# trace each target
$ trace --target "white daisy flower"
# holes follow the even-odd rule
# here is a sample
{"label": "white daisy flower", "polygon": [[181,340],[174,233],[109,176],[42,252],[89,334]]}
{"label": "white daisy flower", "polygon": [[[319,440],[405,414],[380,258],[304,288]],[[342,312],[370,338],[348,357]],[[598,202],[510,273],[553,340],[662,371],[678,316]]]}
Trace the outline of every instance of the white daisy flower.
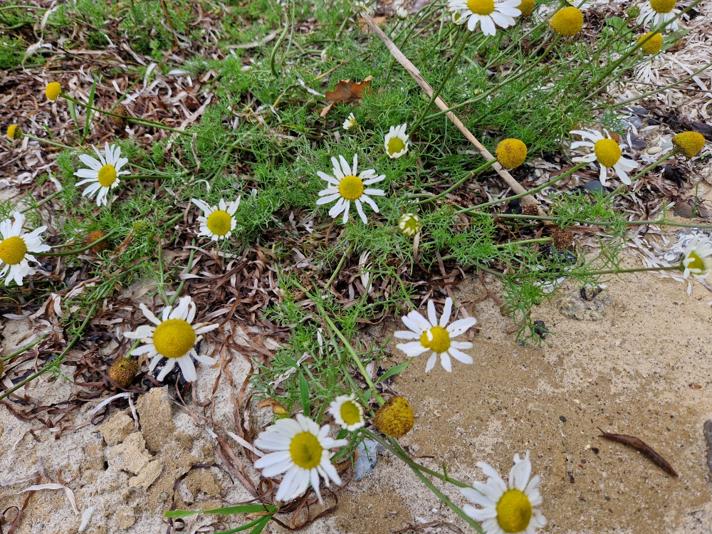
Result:
{"label": "white daisy flower", "polygon": [[292,500],[302,495],[311,484],[321,503],[320,484],[320,477],[324,479],[325,485],[329,486],[330,480],[340,486],[341,480],[330,459],[332,454],[329,450],[347,445],[348,441],[344,439],[333,439],[328,436],[330,428],[328,424],[320,427],[308,417],[298,414],[295,419],[281,419],[259,434],[253,445],[264,451],[273,451],[254,462],[255,468],[262,470],[262,476],[271,478],[285,473],[277,491],[276,500],[284,502]]}
{"label": "white daisy flower", "polygon": [[195,347],[202,339],[202,335],[219,327],[217,324],[192,324],[196,314],[196,306],[190,296],[181,297],[176,306],[167,306],[163,308],[160,321],[142,302],[140,308],[146,318],[153,324],[140,326],[135,331],[123,333],[126,338],[141,340],[144,344],[134,349],[131,354],[135,356],[146,354],[151,357],[149,365],[149,371],[153,371],[157,365],[163,358],[167,360],[157,377],[160,382],[178,364],[185,381],[190,382],[197,380],[197,373],[194,365],[193,358],[206,365],[213,365],[216,361],[210,357],[198,354]]}
{"label": "white daisy flower", "polygon": [[337,200],[336,204],[329,211],[330,217],[335,218],[343,212],[343,224],[348,221],[351,202],[355,203],[357,211],[363,223],[368,223],[367,218],[363,209],[363,203],[368,204],[374,212],[379,213],[379,208],[370,196],[385,196],[385,192],[380,189],[374,189],[366,187],[384,180],[386,175],[377,175],[375,170],[371,169],[357,173],[357,155],[353,155],[353,167],[350,167],[346,159],[342,156],[331,158],[333,169],[333,176],[320,172],[316,172],[320,178],[328,182],[329,186],[319,192],[319,198],[315,204],[322,205]]}
{"label": "white daisy flower", "polygon": [[438,355],[442,366],[447,372],[452,372],[451,357],[465,364],[473,364],[473,358],[461,351],[472,349],[473,343],[463,341],[457,341],[453,340],[475,325],[477,321],[475,318],[466,318],[455,321],[448,325],[452,309],[452,299],[448,297],[445,302],[443,313],[438,321],[434,303],[431,299],[427,305],[428,319],[415,310],[402,317],[402,321],[409,330],[405,331],[395,331],[394,338],[413,341],[406,343],[397,344],[397,348],[410,357],[416,357],[428,351],[433,351],[427,362],[425,372],[430,372],[435,365]]}
{"label": "white daisy flower", "polygon": [[[640,12],[637,18],[637,23],[647,28],[654,28],[675,18],[678,14],[679,10],[675,8],[676,4],[676,0],[649,0],[639,6]],[[665,31],[674,31],[678,29],[679,25],[677,20],[673,20],[670,24],[665,27]]]}
{"label": "white daisy flower", "polygon": [[365,425],[362,406],[355,400],[355,395],[342,395],[335,398],[331,403],[329,407],[329,412],[339,426],[349,431],[355,431]]}
{"label": "white daisy flower", "polygon": [[467,504],[462,508],[467,515],[480,522],[485,534],[499,534],[512,533],[535,534],[537,530],[546,526],[547,521],[539,509],[543,501],[539,488],[541,479],[538,475],[531,477],[531,464],[528,451],[523,459],[518,454],[514,454],[514,465],[510,471],[507,483],[502,479],[494,468],[485,462],[478,462],[477,466],[488,476],[486,483],[475,482],[472,488],[461,488],[462,495],[477,507]]}
{"label": "white daisy flower", "polygon": [[199,235],[211,238],[214,241],[229,238],[236,225],[236,219],[234,216],[240,204],[240,196],[234,201],[226,203],[224,199],[220,200],[218,206],[214,207],[199,199],[190,199],[198,208],[202,210],[203,215],[198,217],[198,221],[200,225],[200,230]]}
{"label": "white daisy flower", "polygon": [[356,126],[358,124],[356,119],[353,113],[350,113],[346,119],[344,121],[342,126],[344,130],[349,130]]}
{"label": "white daisy flower", "polygon": [[409,139],[406,130],[407,124],[404,123],[398,126],[391,126],[384,139],[384,147],[387,154],[391,159],[395,159],[399,158],[407,153],[409,148]]}
{"label": "white daisy flower", "polygon": [[77,182],[77,186],[89,184],[81,195],[89,198],[96,197],[97,206],[106,205],[109,191],[120,184],[119,176],[129,174],[128,170],[121,170],[128,162],[128,158],[122,158],[119,146],[106,143],[103,154],[94,147],[98,160],[88,155],[83,154],[78,157],[88,168],[80,169],[73,175],[85,179]]}
{"label": "white daisy flower", "polygon": [[457,24],[463,23],[467,20],[467,29],[473,32],[479,23],[479,24],[484,35],[495,35],[497,26],[505,28],[515,25],[515,18],[521,16],[521,11],[517,8],[522,0],[448,0],[449,9],[454,13],[458,13],[461,15],[457,19],[453,18]]}
{"label": "white daisy flower", "polygon": [[47,229],[42,226],[27,234],[23,233],[23,228],[25,221],[25,216],[21,213],[16,211],[12,215],[14,222],[10,219],[3,220],[0,224],[0,279],[5,279],[4,284],[8,286],[13,279],[19,287],[23,284],[23,278],[35,273],[36,269],[30,265],[30,262],[38,264],[38,260],[30,253],[38,253],[47,251],[51,248],[42,242],[40,235]]}
{"label": "white daisy flower", "polygon": [[697,238],[688,244],[684,252],[684,256],[682,262],[684,269],[683,275],[686,279],[691,275],[702,278],[706,277],[712,268],[712,241]]}
{"label": "white daisy flower", "polygon": [[628,172],[638,167],[638,163],[622,156],[622,150],[627,147],[614,139],[605,131],[588,130],[575,130],[570,132],[581,137],[585,140],[573,142],[569,147],[573,150],[584,148],[590,153],[586,155],[572,158],[573,162],[597,162],[600,166],[599,178],[602,185],[606,187],[608,171],[610,167],[625,185],[631,185],[631,180]]}

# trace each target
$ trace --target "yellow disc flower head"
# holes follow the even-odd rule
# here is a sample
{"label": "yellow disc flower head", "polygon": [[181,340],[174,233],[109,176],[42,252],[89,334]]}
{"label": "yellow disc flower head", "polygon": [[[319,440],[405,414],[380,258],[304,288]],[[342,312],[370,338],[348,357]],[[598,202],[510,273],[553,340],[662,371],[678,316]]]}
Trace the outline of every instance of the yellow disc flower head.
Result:
{"label": "yellow disc flower head", "polygon": [[650,0],[650,5],[652,9],[659,13],[669,13],[674,9],[676,4],[676,0]]}
{"label": "yellow disc flower head", "polygon": [[506,169],[513,169],[519,167],[525,162],[527,155],[527,147],[525,143],[518,139],[514,138],[508,138],[501,141],[496,148],[496,157],[498,162]]}
{"label": "yellow disc flower head", "polygon": [[19,138],[21,134],[21,132],[17,124],[10,124],[7,128],[6,133],[6,137],[10,140],[14,140]]}
{"label": "yellow disc flower head", "polygon": [[559,10],[553,15],[549,21],[550,26],[557,34],[564,36],[572,36],[577,34],[582,30],[584,20],[583,13],[577,7],[569,6]]}
{"label": "yellow disc flower head", "polygon": [[47,84],[45,91],[45,95],[49,101],[56,101],[60,95],[62,90],[61,83],[54,81]]}
{"label": "yellow disc flower head", "polygon": [[377,429],[384,434],[392,437],[399,438],[408,433],[412,428],[414,424],[414,412],[407,399],[401,396],[396,396],[388,400],[376,413],[374,419],[374,423]]}
{"label": "yellow disc flower head", "polygon": [[644,53],[649,55],[653,55],[659,53],[662,48],[663,42],[663,37],[661,33],[657,33],[647,32],[640,36],[637,41]]}
{"label": "yellow disc flower head", "polygon": [[705,138],[701,133],[694,131],[687,131],[676,134],[673,138],[673,143],[677,148],[680,151],[688,158],[692,158],[698,155],[705,146]]}
{"label": "yellow disc flower head", "polygon": [[518,8],[522,13],[523,16],[530,16],[534,10],[536,6],[536,0],[521,0],[520,4]]}

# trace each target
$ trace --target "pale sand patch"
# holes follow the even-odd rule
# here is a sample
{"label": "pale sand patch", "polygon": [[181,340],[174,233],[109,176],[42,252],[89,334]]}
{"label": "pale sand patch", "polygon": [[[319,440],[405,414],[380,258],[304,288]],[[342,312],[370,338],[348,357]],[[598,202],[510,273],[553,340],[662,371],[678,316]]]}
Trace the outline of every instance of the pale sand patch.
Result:
{"label": "pale sand patch", "polygon": [[[455,293],[455,300],[479,320],[480,333],[474,337],[475,366],[456,365],[452,376],[439,368],[425,376],[423,358],[419,358],[396,382],[395,389],[412,400],[418,416],[415,428],[402,442],[431,469],[444,462],[452,475],[470,482],[480,476],[474,464],[482,459],[507,472],[514,453],[530,449],[535,471],[543,476],[544,512],[550,522],[547,533],[673,532],[708,533],[712,518],[712,495],[701,425],[712,416],[712,361],[709,357],[712,320],[711,295],[699,286],[689,298],[684,285],[649,274],[610,279],[604,295],[611,299],[599,321],[580,321],[565,317],[557,310],[562,301],[577,292],[565,289],[554,301],[538,308],[533,317],[544,320],[552,332],[540,349],[516,345],[505,322],[490,299],[482,302],[477,286],[462,285]],[[411,524],[445,521],[461,525],[398,460],[383,455],[374,473],[365,481],[350,485],[342,495],[341,506],[333,522],[346,532],[391,532]],[[681,476],[675,480],[631,449],[599,438],[597,428],[639,436],[670,461]],[[444,526],[434,526],[425,532],[451,532]],[[447,491],[458,503],[464,503],[455,491]]]}

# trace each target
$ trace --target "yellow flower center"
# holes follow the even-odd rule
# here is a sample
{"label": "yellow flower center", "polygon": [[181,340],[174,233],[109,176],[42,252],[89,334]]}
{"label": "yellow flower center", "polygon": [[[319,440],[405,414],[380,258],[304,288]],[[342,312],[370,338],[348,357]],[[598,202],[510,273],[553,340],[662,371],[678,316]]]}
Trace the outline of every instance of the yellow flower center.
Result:
{"label": "yellow flower center", "polygon": [[206,224],[211,233],[218,236],[223,236],[232,230],[232,216],[227,212],[223,210],[216,210],[207,217]]}
{"label": "yellow flower center", "polygon": [[495,11],[494,0],[468,0],[467,5],[471,12],[480,15],[489,15]]}
{"label": "yellow flower center", "polygon": [[61,83],[54,81],[47,84],[45,92],[45,95],[49,101],[56,101],[59,96],[61,92]]}
{"label": "yellow flower center", "polygon": [[114,166],[110,164],[105,164],[99,169],[98,174],[98,182],[102,187],[107,188],[111,186],[115,182],[117,178],[117,174],[116,170]]}
{"label": "yellow flower center", "polygon": [[339,192],[342,198],[351,201],[359,199],[363,194],[365,187],[362,179],[353,175],[349,175],[340,180],[339,187]]}
{"label": "yellow flower center", "polygon": [[679,149],[689,158],[695,157],[704,148],[705,142],[705,138],[701,133],[694,131],[686,131],[676,134],[673,138],[674,145]]}
{"label": "yellow flower center", "polygon": [[521,0],[520,4],[518,8],[521,11],[523,16],[527,16],[531,15],[533,11],[536,6],[536,0]]}
{"label": "yellow flower center", "polygon": [[650,0],[650,4],[653,10],[659,13],[667,13],[671,12],[674,8],[677,0]]}
{"label": "yellow flower center", "polygon": [[618,143],[614,140],[609,138],[599,140],[595,144],[594,149],[597,160],[605,167],[613,167],[620,159],[622,152]]}
{"label": "yellow flower center", "polygon": [[496,506],[497,520],[500,527],[504,532],[511,533],[521,532],[525,531],[529,524],[532,514],[532,506],[530,501],[526,494],[517,489],[511,489],[503,493]]}
{"label": "yellow flower center", "polygon": [[373,422],[377,429],[381,432],[389,436],[400,438],[409,432],[412,428],[414,424],[414,412],[408,401],[403,397],[398,396],[390,398],[376,413]]}
{"label": "yellow flower center", "polygon": [[422,333],[420,337],[420,342],[422,346],[430,349],[436,353],[445,353],[450,347],[451,343],[449,334],[447,330],[440,326],[436,326]]}
{"label": "yellow flower center", "polygon": [[528,150],[526,144],[520,140],[515,138],[507,138],[498,143],[495,152],[496,157],[499,163],[504,167],[508,169],[513,169],[522,165],[526,160]]}
{"label": "yellow flower center", "polygon": [[352,401],[345,401],[341,406],[340,411],[340,415],[345,424],[350,426],[356,424],[360,423],[362,419],[361,413],[358,406]]}
{"label": "yellow flower center", "polygon": [[557,33],[563,36],[572,36],[580,32],[582,28],[584,19],[583,14],[579,9],[573,6],[569,6],[561,9],[553,15],[549,22],[550,27]]}
{"label": "yellow flower center", "polygon": [[18,125],[16,124],[11,124],[7,127],[6,134],[7,138],[11,140],[14,140],[16,136]]}
{"label": "yellow flower center", "polygon": [[14,236],[0,241],[0,260],[7,265],[15,265],[21,262],[27,252],[27,247],[25,242],[20,236]]}
{"label": "yellow flower center", "polygon": [[661,33],[657,33],[648,32],[639,37],[637,41],[644,53],[651,55],[656,54],[661,50],[663,42],[663,37]]}
{"label": "yellow flower center", "polygon": [[310,432],[302,432],[295,435],[291,440],[289,450],[292,461],[298,466],[304,469],[315,469],[321,462],[323,448],[316,436]]}
{"label": "yellow flower center", "polygon": [[687,269],[696,273],[701,274],[705,272],[706,268],[705,262],[701,256],[695,251],[692,251],[688,253],[686,260],[686,265]]}
{"label": "yellow flower center", "polygon": [[398,153],[402,151],[405,147],[405,143],[401,138],[397,137],[392,137],[388,142],[387,147],[387,151],[389,155],[393,155]]}
{"label": "yellow flower center", "polygon": [[158,353],[167,358],[179,358],[183,356],[194,346],[196,339],[196,335],[194,329],[187,321],[180,319],[170,319],[162,321],[156,328],[153,335],[153,343]]}

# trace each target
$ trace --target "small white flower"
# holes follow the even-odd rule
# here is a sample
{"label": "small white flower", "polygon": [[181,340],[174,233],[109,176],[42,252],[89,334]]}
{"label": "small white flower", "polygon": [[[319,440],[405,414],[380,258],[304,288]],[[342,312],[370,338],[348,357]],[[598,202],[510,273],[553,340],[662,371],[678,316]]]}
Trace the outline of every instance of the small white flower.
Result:
{"label": "small white flower", "polygon": [[[656,28],[660,25],[665,23],[675,18],[680,11],[675,8],[676,0],[650,0],[639,5],[640,12],[637,18],[637,23],[648,29]],[[665,31],[674,31],[678,29],[679,25],[677,19],[665,26]]]}
{"label": "small white flower", "polygon": [[23,278],[35,273],[36,269],[30,265],[30,262],[38,264],[37,259],[30,253],[39,253],[47,251],[51,248],[42,242],[40,235],[47,229],[42,226],[27,234],[23,233],[23,226],[25,222],[24,214],[16,211],[12,215],[14,222],[10,219],[3,220],[0,224],[0,279],[5,279],[3,284],[8,285],[14,280],[18,286],[23,285]]}
{"label": "small white flower", "polygon": [[454,340],[476,324],[477,320],[473,318],[466,318],[455,321],[448,325],[452,309],[452,300],[448,297],[445,302],[443,313],[438,321],[434,303],[431,299],[427,305],[428,319],[415,310],[402,317],[402,321],[409,330],[405,331],[395,331],[394,338],[413,341],[397,344],[397,348],[410,357],[416,357],[428,351],[433,351],[427,362],[425,371],[430,372],[434,366],[439,355],[442,367],[448,372],[452,372],[451,357],[465,364],[473,364],[473,358],[461,351],[472,349],[473,343]]}
{"label": "small white flower", "polygon": [[404,123],[398,126],[391,126],[384,139],[384,148],[387,154],[391,159],[395,159],[399,158],[408,152],[409,146],[409,139],[406,130],[407,124]]}
{"label": "small white flower", "polygon": [[333,176],[320,172],[316,172],[320,178],[328,182],[329,186],[319,192],[319,198],[315,204],[320,205],[337,201],[329,212],[330,217],[335,218],[343,212],[343,224],[348,221],[351,202],[355,204],[357,211],[364,224],[368,222],[363,207],[363,203],[368,204],[374,212],[379,213],[379,208],[370,196],[385,196],[385,192],[380,189],[374,189],[366,187],[385,180],[385,175],[377,175],[375,170],[371,169],[357,173],[357,155],[353,155],[353,167],[350,167],[346,159],[342,156],[331,158],[333,169]]}
{"label": "small white flower", "polygon": [[349,130],[356,126],[358,124],[356,119],[353,113],[350,113],[346,119],[344,121],[342,126],[344,130]]}
{"label": "small white flower", "polygon": [[624,184],[631,185],[631,180],[628,172],[638,167],[638,163],[621,156],[625,146],[614,139],[607,133],[588,129],[586,130],[575,130],[570,133],[583,137],[584,141],[575,141],[569,146],[573,150],[584,148],[589,152],[584,156],[571,158],[576,162],[598,162],[600,167],[599,178],[602,185],[607,186],[607,169],[611,168]]}
{"label": "small white flower", "polygon": [[121,151],[119,146],[106,143],[103,154],[94,147],[93,148],[99,159],[83,154],[79,156],[80,161],[89,168],[81,168],[73,175],[85,179],[76,183],[77,187],[87,184],[91,184],[83,191],[82,195],[89,198],[96,197],[97,206],[106,205],[109,191],[120,184],[119,176],[129,174],[128,170],[121,170],[128,162],[128,158],[121,158]]}
{"label": "small white flower", "polygon": [[140,308],[144,315],[152,324],[139,326],[135,331],[123,333],[126,338],[141,340],[144,344],[131,351],[131,355],[138,356],[145,354],[151,357],[148,370],[152,372],[160,361],[165,358],[167,360],[157,377],[160,382],[178,364],[185,381],[192,382],[198,379],[193,358],[206,365],[213,365],[216,361],[210,357],[198,354],[195,347],[202,339],[202,335],[219,327],[217,324],[192,324],[196,314],[196,306],[190,296],[181,297],[176,306],[167,306],[163,308],[160,321],[144,304],[140,304]]}
{"label": "small white flower", "polygon": [[220,200],[218,206],[214,207],[209,205],[203,201],[198,199],[190,199],[198,208],[202,210],[203,215],[198,217],[198,221],[200,225],[200,231],[198,235],[208,237],[215,241],[228,238],[236,226],[236,219],[234,216],[240,204],[240,196],[235,201],[227,202],[223,199]]}
{"label": "small white flower", "polygon": [[448,5],[453,14],[459,13],[461,17],[452,16],[455,23],[460,24],[466,21],[468,30],[474,31],[479,24],[484,35],[496,35],[496,27],[506,28],[514,25],[516,17],[520,16],[521,12],[518,8],[521,0],[448,0]]}
{"label": "small white flower", "polygon": [[409,16],[409,12],[405,7],[401,6],[396,10],[396,14],[399,18],[403,19],[408,17]]}
{"label": "small white flower", "polygon": [[464,488],[460,490],[464,497],[476,506],[466,504],[462,509],[467,515],[480,522],[485,534],[499,534],[512,533],[535,534],[538,529],[545,527],[547,522],[539,508],[543,501],[539,488],[541,480],[538,475],[531,477],[532,467],[528,451],[523,459],[518,454],[514,454],[514,465],[510,471],[507,483],[502,479],[494,468],[485,462],[478,462],[478,466],[488,478],[485,483],[475,482],[472,488]]}
{"label": "small white flower", "polygon": [[355,400],[355,395],[342,395],[335,398],[331,403],[329,407],[329,412],[339,426],[349,431],[355,431],[365,425],[362,406]]}
{"label": "small white flower", "polygon": [[412,213],[404,213],[399,220],[399,227],[402,233],[408,237],[412,237],[416,235],[420,230],[422,226],[420,219],[416,214]]}
{"label": "small white flower", "polygon": [[712,241],[697,238],[688,244],[684,252],[682,263],[684,269],[683,275],[686,279],[691,275],[701,278],[705,278],[709,273],[712,268]]}
{"label": "small white flower", "polygon": [[341,480],[331,461],[332,453],[328,450],[348,445],[348,440],[338,440],[328,437],[330,428],[327,424],[320,428],[315,422],[299,413],[295,419],[281,419],[259,434],[253,445],[264,451],[273,451],[254,462],[255,468],[262,470],[262,476],[270,478],[286,473],[279,486],[275,500],[286,502],[301,496],[311,484],[321,503],[320,484],[320,477],[324,479],[325,485],[329,486],[330,480],[340,486]]}

